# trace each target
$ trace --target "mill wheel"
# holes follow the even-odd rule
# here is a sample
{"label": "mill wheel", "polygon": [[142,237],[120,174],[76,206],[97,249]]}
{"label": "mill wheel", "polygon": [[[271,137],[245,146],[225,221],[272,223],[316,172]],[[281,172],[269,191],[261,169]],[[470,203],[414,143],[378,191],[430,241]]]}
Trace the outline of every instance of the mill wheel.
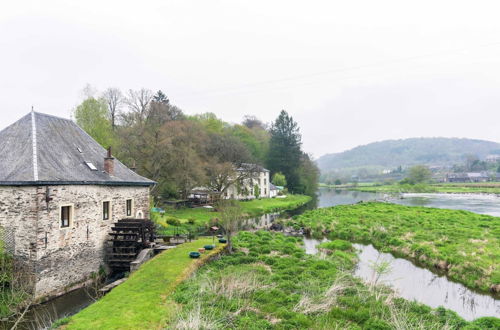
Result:
{"label": "mill wheel", "polygon": [[114,271],[130,271],[130,263],[135,260],[138,254],[142,249],[150,247],[155,237],[154,228],[154,224],[151,220],[135,219],[122,219],[115,223],[111,229],[108,249],[106,259],[108,266]]}

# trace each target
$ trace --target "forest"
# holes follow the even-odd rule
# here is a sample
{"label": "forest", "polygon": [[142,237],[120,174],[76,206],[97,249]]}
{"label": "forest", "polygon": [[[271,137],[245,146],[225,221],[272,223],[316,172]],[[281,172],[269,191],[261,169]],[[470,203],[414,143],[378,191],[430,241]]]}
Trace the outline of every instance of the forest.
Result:
{"label": "forest", "polygon": [[128,90],[125,94],[116,88],[109,88],[102,92],[98,92],[88,87],[84,90],[84,101],[76,107],[73,114],[76,122],[105,148],[112,147],[114,156],[138,173],[157,182],[151,193],[159,200],[185,198],[194,187],[206,187],[223,194],[230,182],[236,177],[235,169],[244,164],[256,164],[270,169],[274,184],[281,185],[285,182],[289,193],[312,195],[316,193],[319,170],[309,155],[303,151],[299,126],[285,110],[281,111],[274,122],[268,124],[251,115],[246,115],[241,123],[229,123],[219,118],[213,113],[189,115],[172,103],[161,90],[155,93],[148,89]]}

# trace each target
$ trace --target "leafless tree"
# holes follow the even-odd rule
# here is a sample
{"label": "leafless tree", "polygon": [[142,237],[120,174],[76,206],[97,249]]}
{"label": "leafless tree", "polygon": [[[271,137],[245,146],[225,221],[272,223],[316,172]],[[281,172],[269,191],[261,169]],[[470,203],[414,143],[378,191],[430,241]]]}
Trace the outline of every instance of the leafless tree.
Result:
{"label": "leafless tree", "polygon": [[255,128],[259,128],[265,130],[267,129],[267,125],[265,124],[255,116],[251,115],[245,115],[242,124],[247,127],[251,129]]}
{"label": "leafless tree", "polygon": [[108,106],[109,113],[111,121],[112,127],[114,129],[116,124],[115,121],[117,117],[119,109],[121,105],[124,101],[124,98],[122,92],[117,88],[108,88],[103,92],[102,96],[106,102]]}
{"label": "leafless tree", "polygon": [[134,118],[132,119],[142,122],[147,116],[147,112],[151,101],[153,97],[153,93],[149,89],[142,88],[142,89],[135,91],[131,89],[129,90],[125,99],[125,102],[128,106]]}
{"label": "leafless tree", "polygon": [[208,181],[207,185],[210,189],[223,195],[231,185],[245,186],[245,182],[249,181],[258,180],[261,167],[255,164],[242,164],[238,167],[229,162],[224,162],[222,163],[212,160],[206,167]]}

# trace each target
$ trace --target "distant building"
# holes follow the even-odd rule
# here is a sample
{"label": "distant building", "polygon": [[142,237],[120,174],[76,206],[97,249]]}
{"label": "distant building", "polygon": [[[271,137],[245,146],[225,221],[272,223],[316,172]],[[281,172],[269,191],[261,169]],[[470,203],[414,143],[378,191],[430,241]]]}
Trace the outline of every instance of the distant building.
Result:
{"label": "distant building", "polygon": [[150,198],[150,187],[155,183],[135,173],[113,157],[73,121],[48,115],[32,112],[0,132],[0,233],[6,249],[27,269],[26,275],[32,280],[35,298],[59,293],[87,279],[104,264],[105,244],[114,223],[124,218],[147,218],[149,214]]}
{"label": "distant building", "polygon": [[493,154],[491,155],[487,155],[485,158],[486,162],[494,163],[499,162],[500,162],[500,155]]}
{"label": "distant building", "polygon": [[188,197],[190,201],[198,202],[202,204],[214,202],[219,199],[249,200],[259,198],[271,198],[270,179],[269,170],[268,170],[257,164],[242,163],[241,166],[235,169],[235,173],[228,186],[222,193],[214,191],[207,187],[197,187],[192,189]]}
{"label": "distant building", "polygon": [[273,184],[271,182],[270,187],[270,197],[272,198],[277,196],[279,191],[277,187]]}
{"label": "distant building", "polygon": [[231,184],[225,192],[223,197],[229,199],[245,200],[259,198],[270,198],[270,171],[259,165],[244,163],[236,170],[239,174],[240,179],[235,179],[233,184]]}
{"label": "distant building", "polygon": [[483,172],[470,172],[468,173],[453,173],[447,174],[446,179],[445,181],[448,182],[453,183],[453,182],[457,183],[478,182],[486,182],[490,180],[490,178],[487,173]]}

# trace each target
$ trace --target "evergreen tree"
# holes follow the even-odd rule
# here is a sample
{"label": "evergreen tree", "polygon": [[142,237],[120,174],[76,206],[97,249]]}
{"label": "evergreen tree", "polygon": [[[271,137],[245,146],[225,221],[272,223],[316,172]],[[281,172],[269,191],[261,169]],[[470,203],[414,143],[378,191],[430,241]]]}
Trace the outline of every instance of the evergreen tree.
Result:
{"label": "evergreen tree", "polygon": [[272,123],[270,130],[271,135],[269,149],[268,166],[272,173],[280,172],[284,174],[287,180],[287,186],[289,191],[293,193],[302,193],[299,173],[299,169],[301,165],[301,137],[297,123],[293,119],[285,110],[282,110],[276,121]]}

